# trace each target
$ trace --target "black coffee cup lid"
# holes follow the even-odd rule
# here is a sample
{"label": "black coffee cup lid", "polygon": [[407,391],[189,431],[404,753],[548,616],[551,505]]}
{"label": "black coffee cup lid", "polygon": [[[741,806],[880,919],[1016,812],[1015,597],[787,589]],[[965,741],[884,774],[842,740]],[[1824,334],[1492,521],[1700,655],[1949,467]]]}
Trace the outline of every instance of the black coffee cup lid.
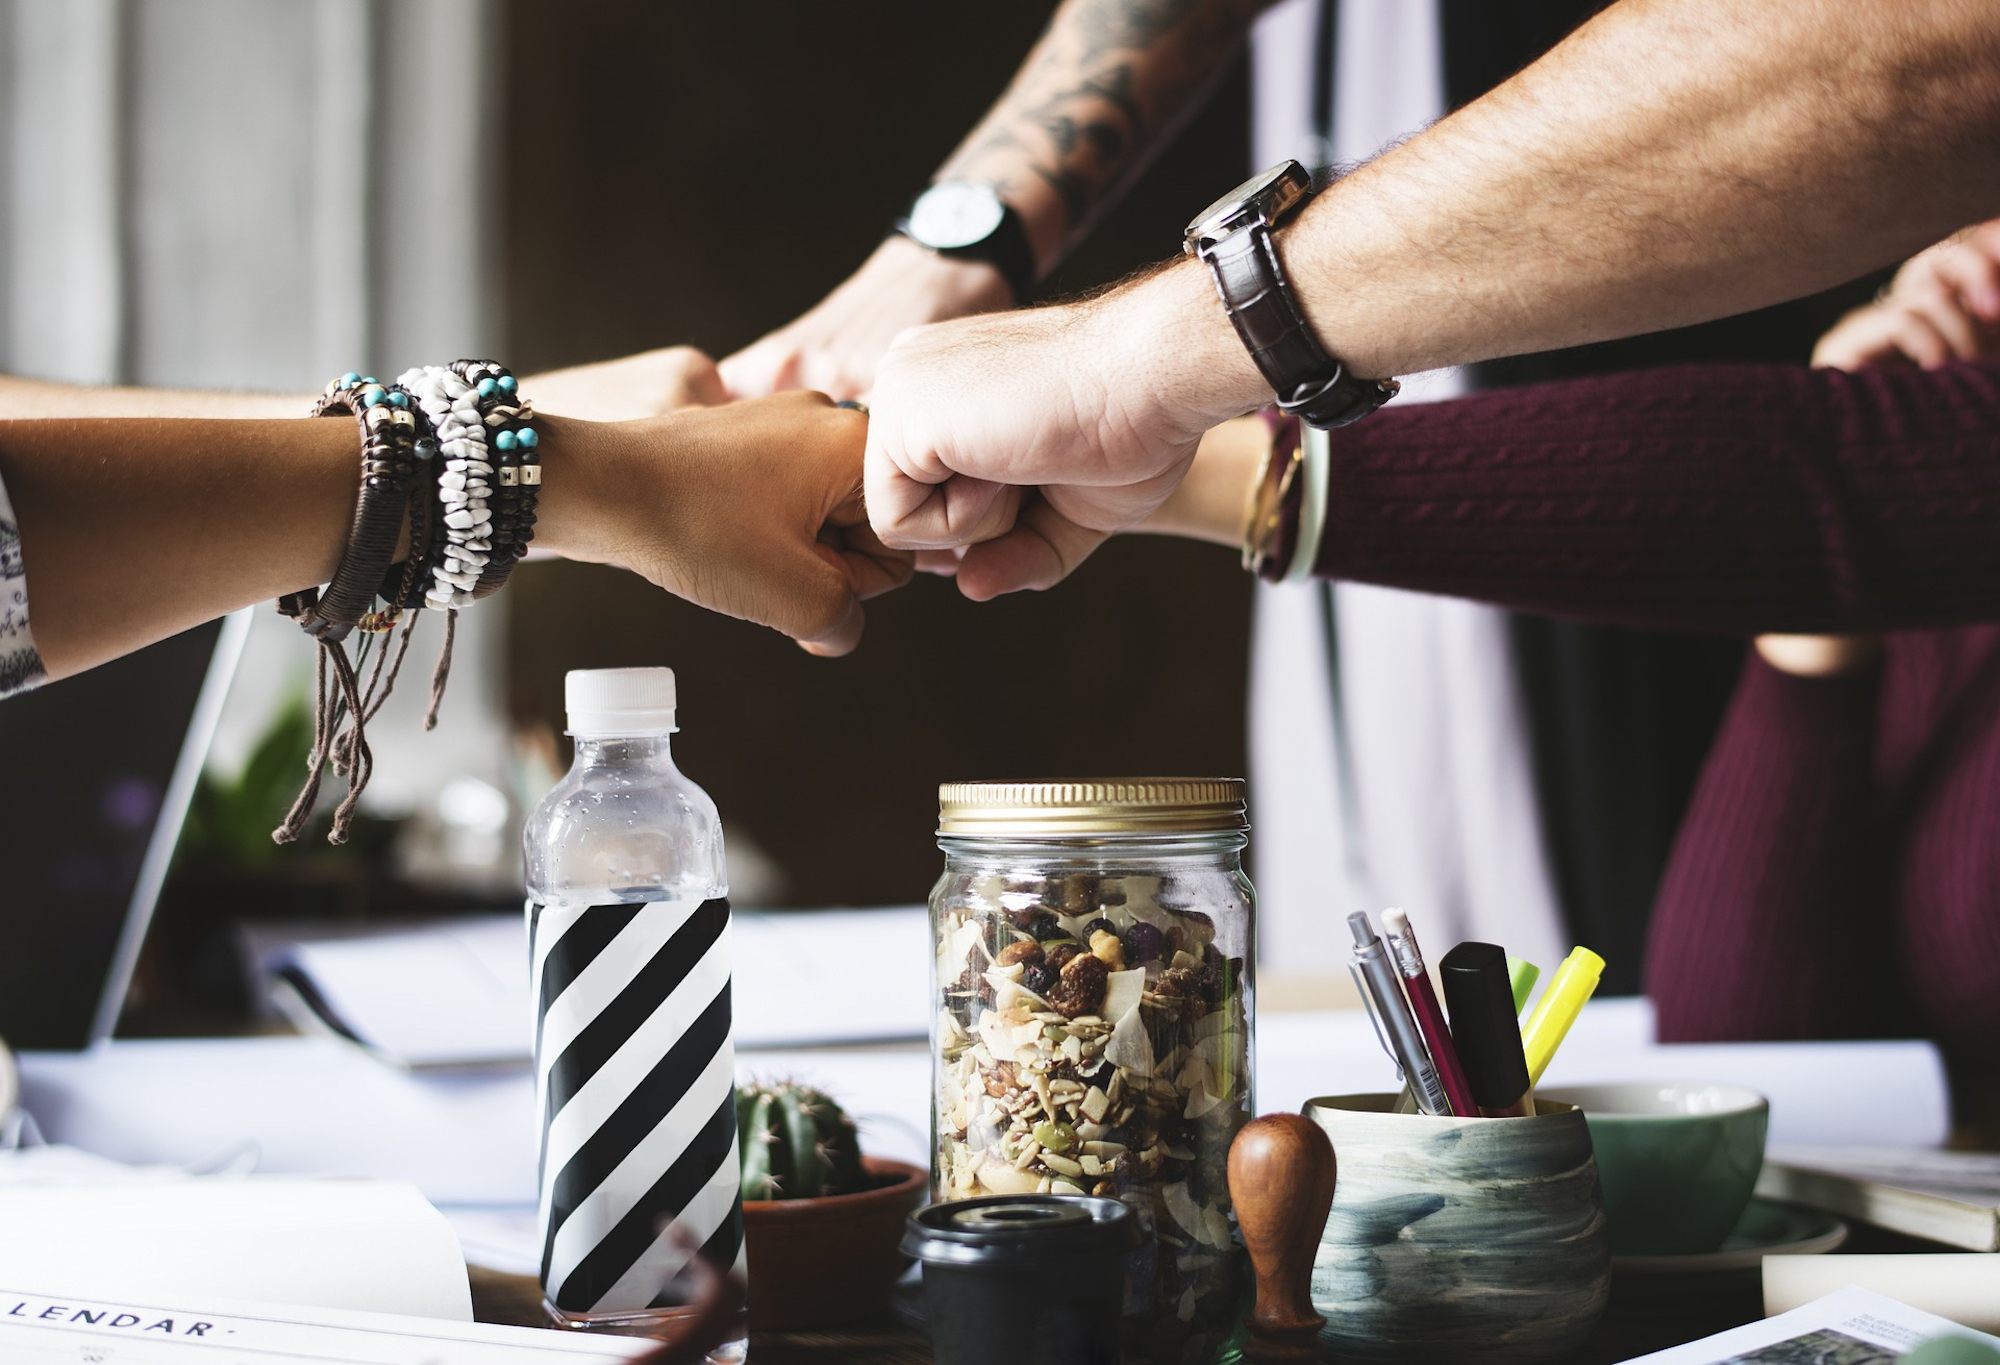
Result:
{"label": "black coffee cup lid", "polygon": [[1121,1254],[1135,1244],[1138,1228],[1129,1208],[1116,1199],[1067,1195],[1001,1195],[932,1204],[909,1217],[901,1251],[930,1263],[977,1264],[1109,1253]]}

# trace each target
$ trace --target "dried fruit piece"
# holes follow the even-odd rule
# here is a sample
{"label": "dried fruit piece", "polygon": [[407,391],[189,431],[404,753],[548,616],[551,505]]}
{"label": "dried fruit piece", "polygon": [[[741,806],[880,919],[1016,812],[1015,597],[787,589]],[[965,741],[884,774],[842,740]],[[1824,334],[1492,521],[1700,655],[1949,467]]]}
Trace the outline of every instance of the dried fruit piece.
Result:
{"label": "dried fruit piece", "polygon": [[1073,873],[1055,880],[1051,888],[1053,902],[1059,905],[1065,913],[1073,916],[1085,913],[1096,906],[1099,878],[1093,873]]}
{"label": "dried fruit piece", "polygon": [[1095,956],[1080,954],[1066,963],[1048,996],[1051,1004],[1065,1016],[1072,1019],[1096,1011],[1102,1003],[1109,974],[1107,965]]}
{"label": "dried fruit piece", "polygon": [[1069,935],[1058,918],[1053,914],[1043,911],[1041,915],[1027,930],[1035,939],[1046,944],[1052,941],[1069,939]]}
{"label": "dried fruit piece", "polygon": [[1180,912],[1180,920],[1183,933],[1183,947],[1188,951],[1197,955],[1214,941],[1215,935],[1214,921],[1205,913],[1190,910]]}
{"label": "dried fruit piece", "polygon": [[1041,906],[1032,906],[1024,908],[1006,911],[1007,922],[1015,929],[1026,932],[1039,939],[1044,936],[1038,929],[1056,923],[1056,918],[1052,912]]}
{"label": "dried fruit piece", "polygon": [[1084,950],[1073,939],[1063,938],[1043,943],[1045,961],[1051,970],[1059,972]]}
{"label": "dried fruit piece", "polygon": [[997,966],[1006,967],[1018,964],[1031,964],[1040,963],[1044,958],[1043,945],[1032,939],[1014,941],[1002,949],[995,960]]}
{"label": "dried fruit piece", "polygon": [[1116,935],[1118,930],[1111,920],[1099,915],[1084,924],[1077,936],[1083,942],[1090,943],[1097,932],[1104,932]]}
{"label": "dried fruit piece", "polygon": [[1123,942],[1128,962],[1136,965],[1150,962],[1159,958],[1165,938],[1156,926],[1144,921],[1137,921],[1124,933]]}
{"label": "dried fruit piece", "polygon": [[1019,983],[1025,988],[1046,999],[1057,978],[1057,971],[1044,959],[1039,959],[1027,965]]}

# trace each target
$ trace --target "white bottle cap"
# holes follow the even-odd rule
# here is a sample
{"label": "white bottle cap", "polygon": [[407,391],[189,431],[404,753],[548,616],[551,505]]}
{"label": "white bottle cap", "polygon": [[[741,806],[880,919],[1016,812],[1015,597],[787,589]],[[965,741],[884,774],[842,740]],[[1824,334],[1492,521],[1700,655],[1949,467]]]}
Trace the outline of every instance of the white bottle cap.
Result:
{"label": "white bottle cap", "polygon": [[566,674],[566,707],[571,735],[622,735],[675,730],[677,696],[674,671],[665,667],[572,670]]}

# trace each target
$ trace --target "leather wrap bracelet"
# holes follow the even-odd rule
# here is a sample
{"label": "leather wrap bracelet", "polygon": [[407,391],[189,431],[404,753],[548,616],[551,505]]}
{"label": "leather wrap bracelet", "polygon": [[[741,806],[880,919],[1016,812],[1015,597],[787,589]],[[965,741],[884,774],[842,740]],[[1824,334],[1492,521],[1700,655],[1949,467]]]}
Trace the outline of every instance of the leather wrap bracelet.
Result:
{"label": "leather wrap bracelet", "polygon": [[333,576],[324,589],[311,588],[279,598],[279,611],[294,618],[314,638],[330,645],[343,641],[369,611],[390,567],[405,523],[416,466],[416,420],[405,396],[372,382],[342,388],[336,380],[314,405],[313,417],[350,413],[360,425],[362,439],[360,487],[346,547]]}

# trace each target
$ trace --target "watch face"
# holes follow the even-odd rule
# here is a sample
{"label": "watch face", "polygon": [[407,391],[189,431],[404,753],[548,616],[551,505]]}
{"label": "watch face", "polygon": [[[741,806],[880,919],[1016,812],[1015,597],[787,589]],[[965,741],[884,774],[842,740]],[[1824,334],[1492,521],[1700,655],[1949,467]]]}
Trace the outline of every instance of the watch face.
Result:
{"label": "watch face", "polygon": [[1005,210],[997,193],[990,185],[944,182],[933,186],[917,198],[907,218],[908,234],[920,244],[935,250],[950,250],[970,246],[985,240],[999,227]]}
{"label": "watch face", "polygon": [[1311,177],[1297,161],[1287,161],[1246,181],[1210,205],[1187,226],[1185,237],[1190,249],[1201,242],[1214,240],[1250,223],[1261,221],[1274,226],[1311,193]]}

